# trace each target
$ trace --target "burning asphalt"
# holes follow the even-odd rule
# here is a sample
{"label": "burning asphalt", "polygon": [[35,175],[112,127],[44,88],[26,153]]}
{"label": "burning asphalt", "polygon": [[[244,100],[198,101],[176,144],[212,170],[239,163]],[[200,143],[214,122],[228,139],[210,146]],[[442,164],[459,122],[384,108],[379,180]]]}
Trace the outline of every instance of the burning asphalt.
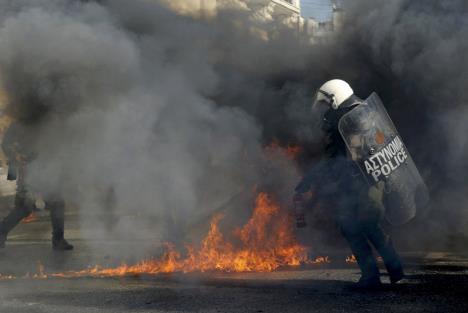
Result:
{"label": "burning asphalt", "polygon": [[[3,274],[0,278],[0,312],[183,312],[308,312],[312,309],[317,312],[346,312],[350,310],[358,312],[396,312],[466,312],[468,304],[464,296],[468,283],[468,256],[445,253],[403,253],[407,276],[402,284],[395,286],[388,285],[388,278],[384,276],[385,288],[377,291],[358,292],[352,289],[353,283],[359,279],[359,271],[354,259],[347,249],[321,251],[325,257],[321,258],[313,257],[311,251],[304,255],[301,249],[297,255],[303,256],[302,265],[281,257],[281,252],[274,258],[278,263],[265,263],[272,258],[267,247],[256,250],[256,255],[264,262],[256,263],[250,258],[249,267],[235,269],[237,256],[247,253],[243,250],[228,250],[229,260],[219,259],[225,255],[216,256],[216,264],[206,255],[207,240],[218,234],[214,231],[217,220],[212,225],[207,236],[192,256],[182,257],[162,243],[157,244],[152,237],[143,240],[154,240],[152,250],[160,257],[152,261],[138,262],[148,257],[137,253],[126,259],[127,266],[121,265],[122,257],[119,251],[133,249],[142,242],[118,241],[101,238],[90,239],[87,235],[87,225],[80,225],[78,212],[69,209],[67,216],[70,237],[77,249],[70,255],[50,250],[48,239],[49,225],[44,213],[38,213],[35,220],[21,225],[13,232],[7,248],[0,252],[0,264]],[[271,204],[263,196],[256,201],[260,209],[267,209],[261,205]],[[2,211],[7,210],[6,202],[11,199],[3,198]],[[102,248],[98,254],[94,248],[97,244]],[[263,251],[268,253],[266,257],[257,254]],[[219,247],[209,253],[219,253]],[[195,269],[195,260],[200,262]],[[242,229],[248,229],[249,222]],[[224,249],[230,246],[223,243]]]}
{"label": "burning asphalt", "polygon": [[[78,238],[73,238],[77,249],[74,255],[58,255],[50,250],[48,243],[21,237],[32,235],[26,225],[18,230],[7,251],[2,252],[0,266],[11,273],[17,273],[18,277],[3,277],[0,281],[1,312],[171,312],[311,312],[346,312],[351,310],[357,312],[388,312],[390,307],[391,312],[466,312],[468,305],[464,296],[468,283],[468,259],[446,254],[416,255],[404,254],[408,277],[403,284],[377,291],[359,292],[352,290],[352,285],[359,277],[357,265],[341,261],[317,264],[304,267],[291,267],[272,272],[234,273],[211,272],[182,274],[138,274],[122,277],[118,274],[113,277],[94,277],[88,273],[82,278],[71,277],[63,278],[50,274],[86,267],[90,260],[96,260],[97,255]],[[110,266],[120,261],[104,253],[99,258],[101,263]],[[103,250],[113,250],[116,246],[123,247],[136,243],[116,243],[102,242]],[[45,260],[40,267],[38,260]],[[29,275],[19,277],[28,271]],[[342,256],[334,256],[338,261]]]}
{"label": "burning asphalt", "polygon": [[[468,83],[466,1],[355,0],[343,2],[342,28],[326,27],[312,39],[296,29],[293,19],[276,19],[271,5],[260,9],[243,0],[220,0],[216,13],[193,13],[186,1],[156,1],[0,0],[0,133],[4,140],[12,124],[25,126],[11,145],[1,144],[8,160],[1,160],[0,217],[7,217],[13,206],[22,222],[12,232],[3,221],[0,227],[0,280],[0,312],[360,312],[468,312],[468,303],[463,296],[468,285],[468,227],[466,171],[468,167],[466,87]],[[431,196],[430,206],[405,225],[382,224],[402,256],[406,277],[397,284],[390,284],[391,277],[383,275],[374,290],[354,290],[360,275],[357,260],[347,246],[331,214],[336,209],[310,190],[303,192],[308,204],[306,216],[292,212],[294,188],[320,160],[326,140],[320,126],[325,120],[310,108],[322,83],[337,77],[350,81],[356,95],[368,95],[377,90],[402,136],[392,142],[380,128],[371,139],[388,146],[387,154],[378,150],[366,165],[376,181],[387,178],[414,160]],[[337,109],[339,94],[323,92],[332,108]],[[322,179],[314,184],[323,185],[337,195],[344,190]],[[53,223],[52,251],[48,214]],[[379,267],[389,266],[385,259],[377,259]],[[308,229],[295,229],[299,219]],[[385,235],[384,246],[392,241]]]}

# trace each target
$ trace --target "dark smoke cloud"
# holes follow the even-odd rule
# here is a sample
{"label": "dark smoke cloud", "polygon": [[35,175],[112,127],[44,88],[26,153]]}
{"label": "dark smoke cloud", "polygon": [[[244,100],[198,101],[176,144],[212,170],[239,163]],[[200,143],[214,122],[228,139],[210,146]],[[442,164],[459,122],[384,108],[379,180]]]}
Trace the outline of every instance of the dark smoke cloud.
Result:
{"label": "dark smoke cloud", "polygon": [[[150,216],[144,224],[153,225],[165,224],[168,215],[174,215],[180,223],[176,231],[236,199],[231,205],[239,211],[249,210],[248,201],[235,196],[256,184],[274,189],[284,203],[288,201],[292,187],[298,179],[294,164],[281,158],[267,165],[262,156],[262,146],[276,139],[285,144],[299,144],[306,148],[299,162],[305,168],[320,152],[320,139],[316,127],[318,117],[309,114],[314,90],[329,78],[341,78],[349,81],[358,95],[364,98],[375,90],[381,95],[431,189],[434,199],[432,215],[399,233],[419,241],[419,226],[430,229],[443,245],[455,235],[466,237],[467,216],[465,174],[467,169],[467,97],[464,92],[468,75],[468,64],[465,60],[468,44],[467,6],[464,1],[357,0],[345,2],[347,17],[342,31],[315,45],[309,45],[302,36],[274,22],[254,21],[247,11],[223,10],[210,20],[179,16],[153,2],[116,0],[97,3],[58,0],[22,1],[4,1],[0,2],[0,76],[10,98],[9,114],[20,115],[29,112],[42,117],[38,134],[39,157],[33,164],[32,184],[48,191],[59,188],[85,212],[107,212],[103,190],[114,190],[117,216],[129,211]],[[143,227],[121,217],[114,227],[121,236],[138,236]]]}
{"label": "dark smoke cloud", "polygon": [[[192,225],[209,218],[210,214],[229,205],[241,217],[251,210],[253,187],[273,188],[285,198],[298,177],[293,163],[279,153],[266,165],[263,153],[262,128],[254,116],[237,104],[221,105],[215,100],[223,94],[221,81],[226,73],[216,68],[226,63],[243,61],[247,67],[257,43],[247,29],[234,30],[234,20],[203,22],[180,16],[154,3],[139,1],[109,1],[104,5],[93,2],[61,1],[1,1],[0,55],[1,79],[9,97],[7,112],[29,127],[38,156],[29,166],[29,183],[32,189],[46,195],[59,191],[79,208],[88,237],[110,236],[120,239],[150,238],[149,245],[169,231],[171,240],[181,239]],[[228,50],[243,39],[249,40],[245,55],[232,56],[232,60],[225,59]],[[248,15],[234,12],[236,19],[248,21]],[[239,46],[230,53],[241,52]]]}
{"label": "dark smoke cloud", "polygon": [[359,90],[367,94],[372,90],[376,90],[383,96],[396,123],[411,148],[412,153],[428,183],[433,196],[432,212],[425,222],[423,228],[429,226],[433,234],[428,241],[446,243],[458,237],[466,243],[468,216],[466,175],[468,168],[467,126],[468,118],[467,111],[468,97],[465,91],[468,84],[468,63],[465,56],[468,50],[468,6],[466,1],[451,0],[443,1],[348,1],[347,6],[349,20],[345,31],[342,49],[349,49],[344,60],[360,60],[347,70],[364,74],[355,80]]}

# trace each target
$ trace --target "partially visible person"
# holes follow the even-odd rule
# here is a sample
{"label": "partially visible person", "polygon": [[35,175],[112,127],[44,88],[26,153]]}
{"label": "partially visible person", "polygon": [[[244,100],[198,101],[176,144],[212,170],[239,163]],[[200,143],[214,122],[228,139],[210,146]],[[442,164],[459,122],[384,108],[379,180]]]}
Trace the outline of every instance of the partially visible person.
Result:
{"label": "partially visible person", "polygon": [[[0,222],[0,248],[4,248],[9,232],[18,225],[20,221],[32,213],[35,207],[35,200],[30,193],[30,187],[27,182],[28,174],[28,164],[37,157],[34,148],[33,129],[26,123],[15,121],[10,126],[5,133],[2,142],[2,148],[7,159],[8,165],[8,180],[16,180],[17,187],[13,210]],[[65,203],[59,192],[53,194],[43,195],[46,208],[50,211],[50,215],[52,226],[52,246],[54,250],[71,250],[74,248],[64,237],[64,215]]]}

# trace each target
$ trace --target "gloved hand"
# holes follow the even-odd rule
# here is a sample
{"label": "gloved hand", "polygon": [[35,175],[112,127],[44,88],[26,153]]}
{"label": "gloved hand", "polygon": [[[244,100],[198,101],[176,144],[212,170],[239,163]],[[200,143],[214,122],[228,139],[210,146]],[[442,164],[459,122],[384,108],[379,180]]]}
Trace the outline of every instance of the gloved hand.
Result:
{"label": "gloved hand", "polygon": [[296,227],[299,228],[303,228],[307,226],[305,218],[305,216],[304,199],[302,194],[298,193],[296,193],[293,198],[293,208],[294,214],[296,221]]}

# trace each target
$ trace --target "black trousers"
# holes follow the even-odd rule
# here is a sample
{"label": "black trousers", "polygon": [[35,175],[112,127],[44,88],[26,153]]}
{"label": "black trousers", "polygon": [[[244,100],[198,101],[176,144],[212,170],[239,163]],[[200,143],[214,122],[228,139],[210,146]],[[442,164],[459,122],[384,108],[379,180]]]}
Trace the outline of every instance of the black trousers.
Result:
{"label": "black trousers", "polygon": [[342,234],[346,238],[361,270],[363,279],[379,277],[379,271],[375,257],[373,253],[371,245],[375,248],[382,258],[389,274],[402,272],[402,263],[392,243],[390,236],[386,234],[381,226],[377,221],[359,221],[351,216],[348,218],[340,220],[340,226]]}
{"label": "black trousers", "polygon": [[[13,210],[6,216],[0,224],[0,233],[7,235],[13,228],[17,226],[22,219],[26,217],[32,213],[34,207],[31,200],[25,198],[17,195],[15,199],[15,206]],[[52,233],[54,239],[59,239],[63,238],[64,234],[64,209],[65,205],[63,200],[53,199],[55,200],[45,200],[46,206],[50,211],[50,215],[53,232]]]}
{"label": "black trousers", "polygon": [[[25,180],[26,171],[24,166],[18,168],[17,172],[17,189],[15,199],[14,209],[0,222],[0,234],[7,235],[12,229],[18,225],[21,220],[31,214],[35,206],[34,200],[28,196],[28,189]],[[53,232],[52,233],[54,239],[61,239],[64,235],[64,214],[65,204],[63,199],[59,197],[49,197],[44,200],[47,209],[49,209]]]}

